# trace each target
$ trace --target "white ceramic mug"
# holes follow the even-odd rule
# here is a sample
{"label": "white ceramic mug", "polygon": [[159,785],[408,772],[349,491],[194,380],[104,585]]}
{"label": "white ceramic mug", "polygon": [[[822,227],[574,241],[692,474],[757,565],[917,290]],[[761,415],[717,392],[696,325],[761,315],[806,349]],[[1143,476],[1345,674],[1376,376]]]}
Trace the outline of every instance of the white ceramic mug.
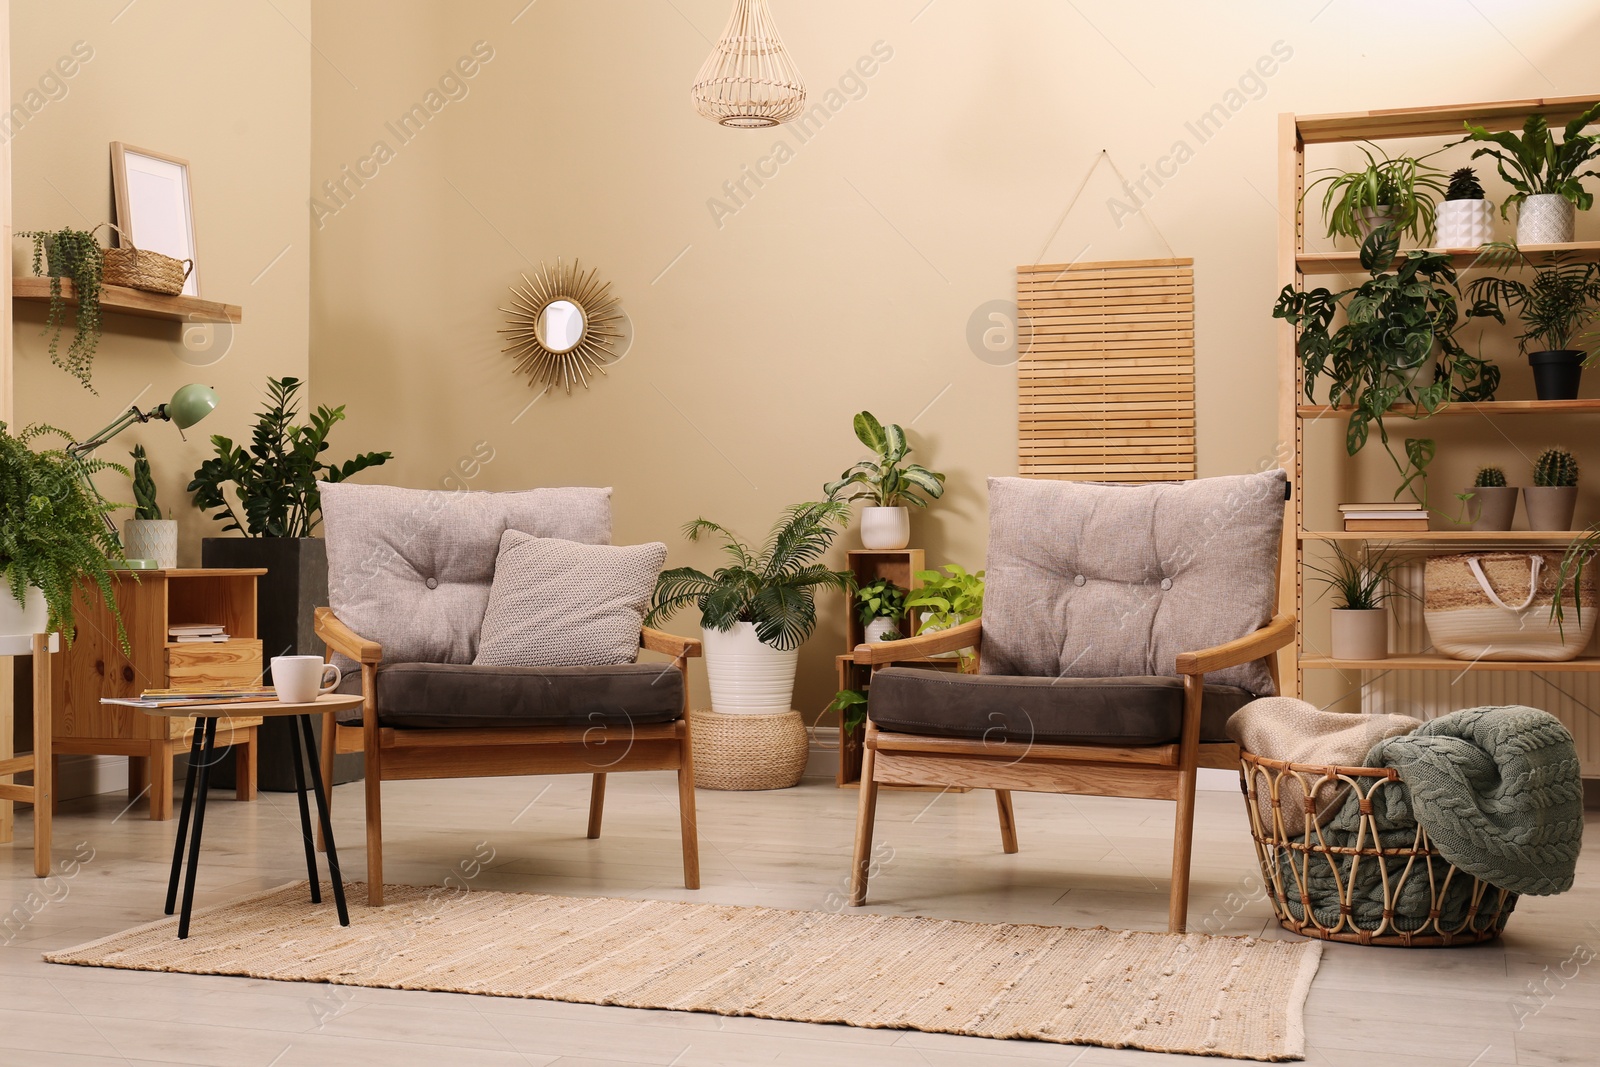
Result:
{"label": "white ceramic mug", "polygon": [[[273,684],[278,700],[286,704],[312,703],[322,694],[333,691],[342,681],[341,671],[331,663],[325,663],[322,657],[311,655],[273,657],[270,662]],[[330,671],[333,680],[327,681]]]}

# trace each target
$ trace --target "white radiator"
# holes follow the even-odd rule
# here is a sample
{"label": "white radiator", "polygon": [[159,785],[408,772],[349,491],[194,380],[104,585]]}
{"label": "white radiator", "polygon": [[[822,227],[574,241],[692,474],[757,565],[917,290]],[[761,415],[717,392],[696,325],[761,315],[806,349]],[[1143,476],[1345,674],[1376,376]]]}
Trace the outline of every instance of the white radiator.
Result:
{"label": "white radiator", "polygon": [[[1406,714],[1425,719],[1474,706],[1518,704],[1546,710],[1560,718],[1574,736],[1585,776],[1600,778],[1600,672],[1562,671],[1557,663],[1551,669],[1525,672],[1467,670],[1465,660],[1461,671],[1370,671],[1361,692],[1364,712]],[[1422,613],[1423,566],[1420,562],[1396,569],[1395,581],[1415,594],[1415,599],[1403,597],[1391,600],[1391,653],[1400,654],[1432,651]],[[1593,647],[1584,655],[1595,655]]]}

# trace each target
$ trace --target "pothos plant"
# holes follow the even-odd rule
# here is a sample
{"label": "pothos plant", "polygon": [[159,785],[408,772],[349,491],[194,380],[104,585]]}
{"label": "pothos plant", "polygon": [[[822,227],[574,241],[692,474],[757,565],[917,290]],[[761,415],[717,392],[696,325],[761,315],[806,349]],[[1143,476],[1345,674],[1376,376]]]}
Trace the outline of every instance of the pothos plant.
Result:
{"label": "pothos plant", "polygon": [[[93,392],[91,381],[92,365],[100,334],[103,252],[93,232],[65,228],[55,231],[25,231],[16,235],[33,240],[31,267],[35,276],[42,276],[48,268],[50,283],[50,298],[44,333],[49,336],[48,350],[52,363],[77,378],[83,386]],[[77,305],[76,332],[64,356],[59,350],[59,341],[67,305],[62,289],[63,277],[71,280]]]}
{"label": "pothos plant", "polygon": [[1298,356],[1303,368],[1306,400],[1314,402],[1321,379],[1327,378],[1327,403],[1350,410],[1346,436],[1347,453],[1354,456],[1367,444],[1373,428],[1403,479],[1394,497],[1408,491],[1426,507],[1425,475],[1437,447],[1431,438],[1404,438],[1403,455],[1394,450],[1384,418],[1398,404],[1414,405],[1407,417],[1425,419],[1453,402],[1492,401],[1500,380],[1499,367],[1467,351],[1454,336],[1461,322],[1456,275],[1448,255],[1417,250],[1408,251],[1394,269],[1400,235],[1384,226],[1363,241],[1359,261],[1370,277],[1357,286],[1337,292],[1320,287],[1307,291],[1288,285],[1280,293],[1272,314],[1299,328]]}
{"label": "pothos plant", "polygon": [[[327,438],[333,426],[345,418],[345,407],[318,406],[307,425],[298,425],[297,395],[302,383],[294,377],[268,380],[267,408],[259,412],[249,450],[218,434],[210,439],[217,456],[204,461],[187,487],[198,510],[209,510],[225,530],[236,530],[252,537],[310,538],[321,521],[319,480],[336,484],[369,467],[380,466],[393,456],[390,451],[362,453],[342,463],[326,463],[321,456],[328,448]],[[243,515],[235,510],[224,489],[232,484]]]}

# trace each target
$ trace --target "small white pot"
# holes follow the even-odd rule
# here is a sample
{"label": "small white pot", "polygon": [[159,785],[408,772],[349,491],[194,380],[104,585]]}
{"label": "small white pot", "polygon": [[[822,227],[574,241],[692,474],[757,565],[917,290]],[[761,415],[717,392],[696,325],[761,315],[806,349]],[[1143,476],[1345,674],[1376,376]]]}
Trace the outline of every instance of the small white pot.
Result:
{"label": "small white pot", "polygon": [[864,628],[864,643],[876,643],[883,640],[883,634],[890,632],[897,632],[900,624],[899,620],[889,617],[880,617],[872,619]]}
{"label": "small white pot", "polygon": [[130,558],[144,558],[156,560],[156,566],[161,569],[172,569],[177,567],[178,522],[170,519],[128,519],[123,525],[123,545],[125,555]]}
{"label": "small white pot", "polygon": [[862,547],[872,550],[894,550],[906,548],[910,541],[909,511],[907,507],[863,507],[861,522]]}
{"label": "small white pot", "polygon": [[1380,660],[1388,657],[1388,613],[1385,608],[1372,609],[1332,609],[1332,658],[1339,660]]}
{"label": "small white pot", "polygon": [[1359,212],[1363,242],[1378,228],[1392,223],[1395,213],[1395,208],[1389,204],[1374,208],[1362,208]]}
{"label": "small white pot", "polygon": [[0,587],[0,636],[29,636],[48,632],[48,606],[41,589],[31,585],[26,588],[25,601],[19,604],[7,586]]}
{"label": "small white pot", "polygon": [[773,714],[792,710],[792,701],[799,651],[781,651],[759,641],[753,623],[742,622],[726,632],[703,628],[703,646],[713,711],[722,714]]}
{"label": "small white pot", "polygon": [[1494,205],[1486,199],[1474,200],[1446,200],[1437,205],[1435,222],[1437,247],[1449,249],[1476,249],[1493,240]]}
{"label": "small white pot", "polygon": [[1529,196],[1520,203],[1518,211],[1517,240],[1518,245],[1564,243],[1574,241],[1576,206],[1564,196],[1557,194],[1536,194]]}

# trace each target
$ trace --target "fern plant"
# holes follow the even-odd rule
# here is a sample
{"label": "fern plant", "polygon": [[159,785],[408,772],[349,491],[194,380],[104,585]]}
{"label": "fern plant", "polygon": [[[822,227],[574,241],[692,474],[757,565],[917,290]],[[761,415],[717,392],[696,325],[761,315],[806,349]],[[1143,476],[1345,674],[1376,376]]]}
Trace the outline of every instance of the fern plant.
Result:
{"label": "fern plant", "polygon": [[[238,530],[252,537],[310,538],[321,522],[319,481],[336,483],[393,458],[391,452],[366,452],[340,464],[323,461],[330,429],[345,418],[345,407],[318,406],[307,425],[297,425],[297,395],[303,383],[294,377],[268,380],[267,408],[260,412],[248,451],[220,434],[210,437],[216,456],[201,463],[188,486],[196,508],[209,511],[225,530]],[[237,513],[224,490],[232,484],[244,517]]]}
{"label": "fern plant", "polygon": [[913,506],[926,507],[927,501],[918,495],[919,490],[933,500],[941,497],[944,491],[945,475],[905,461],[911,450],[903,428],[896,424],[883,425],[867,410],[854,416],[853,424],[857,439],[876,453],[876,460],[863,460],[844,471],[840,478],[825,485],[824,490],[829,501],[838,499],[840,493],[850,486],[860,487],[843,499],[849,500],[864,499],[879,507]]}
{"label": "fern plant", "polygon": [[13,436],[0,421],[0,570],[10,594],[22,605],[30,585],[40,588],[49,610],[49,627],[69,645],[75,636],[74,593],[85,581],[93,584],[117,623],[118,639],[125,653],[130,651],[113,590],[111,572],[124,558],[120,544],[108,523],[107,515],[115,506],[104,501],[87,476],[109,469],[127,476],[127,469],[106,461],[73,457],[62,447],[39,450],[32,446],[42,438],[56,436],[69,445],[72,437],[49,426],[33,425]]}
{"label": "fern plant", "polygon": [[142,520],[158,520],[163,517],[156,497],[157,491],[148,459],[143,444],[135,446],[131,453],[133,461],[133,492],[135,499],[135,518]]}
{"label": "fern plant", "polygon": [[764,545],[758,551],[721,525],[701,518],[686,525],[684,535],[693,543],[710,534],[720,537],[731,563],[708,574],[691,566],[669,569],[659,576],[646,625],[658,625],[692,604],[700,610],[702,626],[725,633],[744,621],[753,624],[759,640],[784,652],[798,648],[813,634],[816,624],[815,592],[826,587],[850,593],[855,583],[850,572],[831,570],[819,561],[849,520],[849,505],[842,501],[806,502],[789,507],[771,529]]}
{"label": "fern plant", "polygon": [[1552,194],[1564,196],[1580,210],[1587,210],[1593,205],[1593,194],[1583,188],[1583,177],[1600,177],[1600,171],[1579,169],[1600,154],[1600,135],[1586,135],[1582,131],[1600,118],[1600,102],[1596,102],[1565,125],[1560,142],[1551,135],[1545,115],[1528,115],[1520,135],[1514,131],[1489,131],[1486,127],[1465,123],[1467,136],[1456,143],[1487,142],[1472,153],[1473,160],[1486,155],[1495,159],[1500,176],[1515,190],[1502,204],[1502,218],[1509,218],[1509,209],[1531,195]]}

